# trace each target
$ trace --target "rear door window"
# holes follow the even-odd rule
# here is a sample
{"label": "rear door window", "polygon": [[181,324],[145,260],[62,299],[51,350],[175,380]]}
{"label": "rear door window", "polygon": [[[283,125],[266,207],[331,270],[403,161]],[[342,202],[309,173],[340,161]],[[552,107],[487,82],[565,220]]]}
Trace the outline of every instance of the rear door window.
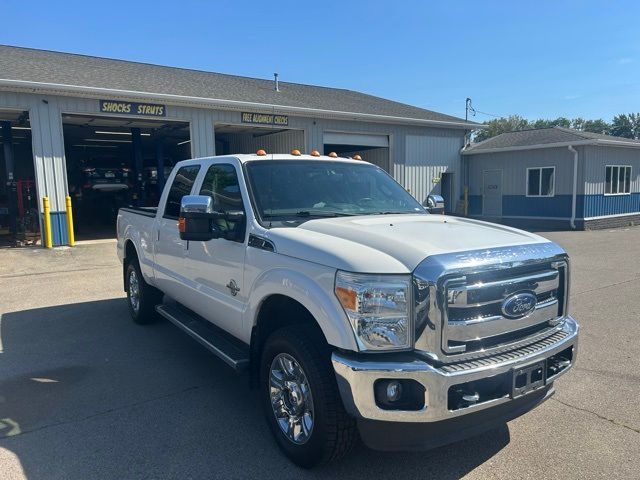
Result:
{"label": "rear door window", "polygon": [[177,219],[180,213],[181,201],[183,196],[191,194],[190,193],[200,168],[199,164],[181,167],[176,174],[168,194],[164,212],[164,217]]}

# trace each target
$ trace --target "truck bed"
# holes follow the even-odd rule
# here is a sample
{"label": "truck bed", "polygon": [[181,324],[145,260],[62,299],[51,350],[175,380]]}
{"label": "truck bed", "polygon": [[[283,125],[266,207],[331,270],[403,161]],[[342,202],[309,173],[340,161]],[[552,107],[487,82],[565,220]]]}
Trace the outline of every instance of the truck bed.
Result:
{"label": "truck bed", "polygon": [[155,217],[157,212],[157,207],[138,207],[131,206],[127,207],[123,207],[119,210],[150,217]]}

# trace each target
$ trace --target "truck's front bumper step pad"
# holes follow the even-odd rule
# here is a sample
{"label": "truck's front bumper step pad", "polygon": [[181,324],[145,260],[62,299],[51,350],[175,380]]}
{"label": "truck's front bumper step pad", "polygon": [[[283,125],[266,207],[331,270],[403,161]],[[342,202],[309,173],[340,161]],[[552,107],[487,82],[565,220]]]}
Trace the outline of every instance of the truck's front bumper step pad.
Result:
{"label": "truck's front bumper step pad", "polygon": [[200,343],[230,366],[237,371],[242,371],[249,367],[249,347],[193,312],[178,304],[162,304],[155,307],[159,314],[173,323]]}
{"label": "truck's front bumper step pad", "polygon": [[[367,355],[334,352],[332,358],[338,384],[347,411],[356,418],[391,422],[428,423],[446,420],[514,401],[520,397],[525,397],[551,386],[554,380],[569,370],[576,360],[578,331],[578,325],[571,317],[567,317],[561,327],[563,334],[554,342],[542,342],[541,348],[526,347],[518,354],[514,353],[504,357],[504,362],[476,362],[463,368],[450,369],[445,366],[432,365],[416,354],[408,353]],[[401,402],[396,409],[388,407],[381,408],[375,392],[376,381],[393,379],[404,380],[414,380],[424,387],[425,396],[424,409],[403,409]]]}

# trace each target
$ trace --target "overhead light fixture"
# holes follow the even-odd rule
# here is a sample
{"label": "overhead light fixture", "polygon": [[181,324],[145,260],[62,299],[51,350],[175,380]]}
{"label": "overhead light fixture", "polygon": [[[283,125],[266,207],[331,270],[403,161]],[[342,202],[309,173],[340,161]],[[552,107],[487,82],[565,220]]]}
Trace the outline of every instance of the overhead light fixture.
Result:
{"label": "overhead light fixture", "polygon": [[74,147],[80,147],[99,148],[117,148],[117,146],[111,145],[92,145],[80,144],[71,145]]}
{"label": "overhead light fixture", "polygon": [[14,130],[31,130],[31,128],[29,127],[15,126],[10,127]]}
{"label": "overhead light fixture", "polygon": [[[96,130],[95,132],[96,134],[117,135],[125,135],[130,136],[133,134],[130,132],[110,131],[106,131]],[[152,135],[148,133],[147,133],[140,133],[141,136],[145,136],[148,137]]]}
{"label": "overhead light fixture", "polygon": [[103,139],[95,139],[85,138],[84,141],[93,142],[98,142],[117,143],[132,143],[132,140],[123,140]]}
{"label": "overhead light fixture", "polygon": [[177,143],[178,146],[188,143],[192,142],[190,141],[192,140],[188,140],[184,141]]}

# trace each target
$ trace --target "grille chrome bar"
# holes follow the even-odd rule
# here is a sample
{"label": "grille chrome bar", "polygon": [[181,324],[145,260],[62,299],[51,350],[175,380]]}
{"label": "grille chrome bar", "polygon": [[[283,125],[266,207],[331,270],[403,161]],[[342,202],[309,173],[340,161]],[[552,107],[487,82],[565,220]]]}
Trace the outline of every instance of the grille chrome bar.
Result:
{"label": "grille chrome bar", "polygon": [[475,283],[468,285],[453,286],[448,288],[447,299],[449,307],[464,308],[477,307],[487,305],[503,299],[505,294],[512,293],[520,289],[532,291],[537,294],[541,294],[557,289],[559,285],[559,271],[554,269],[540,273],[484,283]]}
{"label": "grille chrome bar", "polygon": [[557,316],[558,308],[558,300],[554,298],[549,301],[538,303],[535,308],[534,312],[520,319],[509,319],[499,315],[459,321],[449,321],[446,327],[446,334],[449,341],[456,341],[465,342],[483,339],[523,329],[545,322],[549,321]]}

